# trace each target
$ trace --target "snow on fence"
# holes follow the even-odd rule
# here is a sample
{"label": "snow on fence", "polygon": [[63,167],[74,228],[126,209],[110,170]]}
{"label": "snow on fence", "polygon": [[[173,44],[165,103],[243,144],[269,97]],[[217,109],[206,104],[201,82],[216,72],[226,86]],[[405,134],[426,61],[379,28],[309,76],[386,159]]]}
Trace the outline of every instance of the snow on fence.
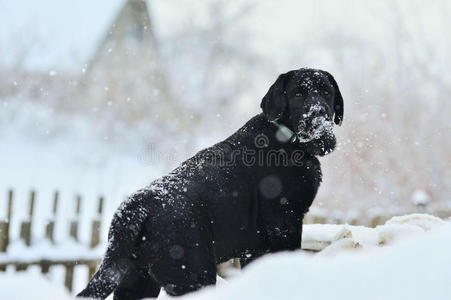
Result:
{"label": "snow on fence", "polygon": [[423,203],[418,203],[413,207],[409,208],[397,207],[371,208],[365,211],[360,211],[350,210],[346,212],[338,210],[327,211],[317,207],[312,207],[304,219],[304,224],[339,224],[360,225],[374,228],[375,227],[383,224],[394,216],[399,216],[414,213],[429,214],[444,219],[451,217],[451,202],[450,201],[443,203],[444,202],[431,203],[427,204]]}
{"label": "snow on fence", "polygon": [[[31,191],[26,205],[27,215],[19,224],[18,240],[13,239],[11,232],[12,219],[19,220],[16,216],[12,215],[14,205],[20,206],[18,199],[14,199],[15,195],[14,190],[8,190],[5,219],[0,219],[0,272],[13,267],[16,271],[25,271],[29,266],[37,265],[43,274],[47,274],[52,266],[63,266],[65,270],[65,278],[64,283],[69,291],[73,291],[74,273],[75,267],[82,266],[88,269],[86,281],[94,274],[104,250],[103,236],[101,236],[101,227],[108,224],[108,217],[103,217],[105,201],[103,197],[97,197],[94,218],[81,222],[81,206],[89,203],[80,196],[76,196],[74,200],[74,209],[73,216],[66,221],[67,228],[60,228],[68,238],[59,241],[55,237],[56,228],[64,225],[60,222],[56,222],[56,215],[62,203],[59,191],[54,192],[50,204],[50,216],[46,223],[41,214],[35,214],[36,191]],[[389,209],[368,211],[364,214],[335,212],[331,214],[322,210],[313,208],[304,219],[304,224],[339,224],[362,225],[373,227],[383,224],[393,216],[406,214],[410,212]],[[312,225],[305,225],[304,229],[302,249],[306,251],[317,252],[329,246],[333,241],[350,237],[349,227],[326,225],[319,227]],[[418,207],[416,212],[427,213],[443,218],[451,217],[451,206],[424,207]],[[227,275],[227,268],[239,268],[239,260],[233,260],[218,267],[218,273],[222,276]],[[89,239],[82,242],[79,235],[80,227],[89,228],[90,232]],[[43,240],[33,235],[33,227],[45,226]]]}
{"label": "snow on fence", "polygon": [[91,232],[89,245],[82,244],[79,239],[80,213],[82,202],[82,197],[78,195],[75,199],[75,209],[74,216],[69,222],[69,232],[67,233],[70,238],[64,245],[60,245],[56,242],[54,234],[56,222],[55,222],[60,200],[58,191],[55,192],[52,201],[52,206],[51,217],[45,225],[45,242],[33,243],[32,229],[34,220],[36,192],[31,190],[28,203],[28,213],[26,219],[20,223],[19,245],[15,245],[14,249],[10,249],[12,245],[11,230],[12,211],[14,203],[14,194],[13,190],[8,190],[6,218],[0,221],[0,271],[5,271],[8,266],[13,266],[16,271],[25,271],[30,266],[35,265],[39,266],[43,274],[48,274],[50,267],[60,265],[65,267],[65,286],[72,292],[74,272],[74,267],[80,265],[86,266],[89,270],[87,280],[93,275],[100,260],[101,254],[101,249],[96,249],[100,242],[100,232],[104,200],[103,196],[97,199],[97,217],[91,222]]}

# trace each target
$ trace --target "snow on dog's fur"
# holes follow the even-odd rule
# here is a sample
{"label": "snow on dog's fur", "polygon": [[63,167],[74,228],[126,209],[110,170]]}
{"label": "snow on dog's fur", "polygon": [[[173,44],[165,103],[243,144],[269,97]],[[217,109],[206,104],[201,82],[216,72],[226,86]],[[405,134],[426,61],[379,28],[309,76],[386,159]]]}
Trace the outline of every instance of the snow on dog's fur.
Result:
{"label": "snow on dog's fur", "polygon": [[[169,295],[180,295],[216,283],[216,265],[232,258],[240,257],[242,267],[265,253],[299,249],[301,244],[303,218],[314,199],[322,179],[320,164],[315,155],[324,155],[335,149],[334,135],[326,131],[332,128],[322,118],[330,120],[335,114],[335,123],[340,124],[343,118],[343,100],[333,77],[328,72],[309,69],[300,69],[281,74],[261,101],[263,113],[254,117],[235,133],[225,140],[199,152],[169,174],[157,180],[133,195],[118,208],[110,227],[108,248],[99,269],[83,291],[78,295],[83,297],[104,298],[114,291],[114,299],[136,299],[158,296],[162,286]],[[288,128],[290,132],[296,132],[299,124],[311,110],[316,138],[306,143],[293,139],[281,140],[276,137],[280,128]],[[269,160],[275,153],[285,154],[285,161]],[[268,158],[249,160],[249,154],[258,153],[258,157]],[[312,111],[311,105],[318,105],[319,109]],[[247,154],[245,158],[236,154]]]}

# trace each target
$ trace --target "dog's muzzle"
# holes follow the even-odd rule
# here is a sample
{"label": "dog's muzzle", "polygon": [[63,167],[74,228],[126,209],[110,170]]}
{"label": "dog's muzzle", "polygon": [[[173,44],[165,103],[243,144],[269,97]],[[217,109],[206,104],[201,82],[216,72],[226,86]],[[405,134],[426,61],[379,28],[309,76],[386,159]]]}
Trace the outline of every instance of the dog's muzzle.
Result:
{"label": "dog's muzzle", "polygon": [[326,135],[333,135],[333,123],[327,112],[327,108],[319,103],[311,105],[306,113],[304,113],[298,125],[298,129],[296,133],[300,143],[304,143],[319,139]]}

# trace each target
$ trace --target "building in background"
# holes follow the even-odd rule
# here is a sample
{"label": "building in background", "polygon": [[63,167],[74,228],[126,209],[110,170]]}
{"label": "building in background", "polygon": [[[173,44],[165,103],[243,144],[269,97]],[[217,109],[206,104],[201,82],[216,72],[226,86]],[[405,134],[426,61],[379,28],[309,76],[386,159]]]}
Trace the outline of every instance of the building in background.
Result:
{"label": "building in background", "polygon": [[[159,52],[159,45],[154,33],[148,4],[146,0],[126,0],[113,22],[105,31],[104,36],[89,63],[84,78],[84,84],[91,95],[87,98],[100,100],[99,105],[118,107],[117,112],[127,119],[141,119],[146,118],[155,120],[174,119],[175,113],[172,106],[172,98],[168,87],[166,74],[162,64]],[[127,104],[127,109],[123,109],[123,104]]]}
{"label": "building in background", "polygon": [[[48,143],[49,149],[43,152],[55,153],[50,162],[42,163],[42,171],[34,173],[38,179],[61,154],[49,142],[51,136],[61,144],[73,145],[75,139],[82,152],[69,161],[91,166],[94,151],[105,149],[98,159],[104,162],[101,178],[114,178],[115,186],[124,186],[124,182],[139,182],[126,175],[123,180],[117,177],[125,167],[119,165],[116,172],[104,166],[119,160],[107,157],[120,147],[136,161],[136,148],[143,149],[150,143],[161,153],[172,153],[181,150],[184,158],[232,133],[258,111],[261,98],[280,73],[303,66],[325,69],[335,76],[345,100],[345,116],[343,126],[337,130],[338,150],[322,159],[324,180],[314,205],[326,209],[347,211],[351,208],[365,210],[374,207],[415,210],[418,205],[410,199],[418,189],[428,196],[428,206],[450,202],[451,181],[449,125],[451,80],[445,75],[451,65],[450,46],[451,29],[449,18],[451,7],[447,0],[441,0],[428,5],[413,1],[366,1],[352,4],[352,9],[333,0],[311,3],[307,1],[283,1],[275,5],[271,2],[249,0],[233,1],[219,0],[197,1],[159,0],[138,1],[118,0],[78,0],[0,1],[0,119],[1,149],[11,148],[19,137],[35,136],[1,157],[0,164],[16,159],[16,153],[30,149],[28,153],[21,153],[20,162],[29,154],[31,167],[44,160],[35,160],[35,144]],[[93,151],[85,151],[92,140],[108,145],[92,147]],[[168,171],[183,159],[174,159],[163,168]],[[67,120],[78,119],[83,123],[81,129]],[[17,131],[12,138],[8,140],[5,133]],[[12,178],[11,174],[5,174],[5,180]],[[73,168],[68,165],[64,169],[70,172]],[[48,185],[56,185],[49,178]],[[7,184],[13,185],[26,179]],[[158,165],[166,160],[158,159]]]}

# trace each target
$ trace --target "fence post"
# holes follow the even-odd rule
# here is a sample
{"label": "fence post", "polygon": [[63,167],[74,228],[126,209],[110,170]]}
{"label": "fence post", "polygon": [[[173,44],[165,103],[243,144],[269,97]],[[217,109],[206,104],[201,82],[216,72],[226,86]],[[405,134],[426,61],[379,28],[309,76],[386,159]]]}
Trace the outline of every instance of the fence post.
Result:
{"label": "fence post", "polygon": [[327,222],[327,218],[322,216],[313,216],[312,221],[313,224],[326,224]]}
{"label": "fence post", "polygon": [[[51,244],[55,245],[54,232],[56,217],[58,206],[59,192],[55,191],[53,200],[52,213],[52,214],[46,225],[45,232],[45,236],[51,243]],[[40,263],[41,271],[41,273],[45,274],[49,272],[50,264],[50,262],[46,261],[44,261]]]}
{"label": "fence post", "polygon": [[69,263],[65,265],[65,285],[70,292],[72,292],[73,286],[73,279],[74,269],[74,265],[73,263]]}
{"label": "fence post", "polygon": [[99,244],[100,240],[100,236],[101,220],[103,208],[103,203],[104,199],[101,195],[98,200],[97,217],[92,223],[91,237],[91,241],[90,246],[92,248],[96,247]]}
{"label": "fence post", "polygon": [[90,280],[96,271],[97,267],[97,263],[93,262],[91,263],[89,263],[88,268],[88,281]]}
{"label": "fence post", "polygon": [[[97,246],[99,244],[100,240],[101,218],[102,220],[103,204],[104,200],[103,196],[100,196],[98,200],[97,215],[97,219],[93,220],[92,225],[91,236],[91,240],[90,247],[93,248]],[[97,267],[96,263],[89,264],[88,280],[93,276],[95,272]]]}
{"label": "fence post", "polygon": [[374,228],[384,223],[384,219],[383,216],[379,215],[375,215],[377,216],[373,216],[370,220],[370,227]]}
{"label": "fence post", "polygon": [[[36,192],[32,190],[30,195],[28,220],[21,223],[20,234],[20,238],[24,241],[26,246],[30,246],[31,244],[32,219],[33,217],[34,208]],[[16,265],[16,271],[20,271],[25,270],[27,269],[28,265],[24,264],[18,264],[20,265]]]}
{"label": "fence post", "polygon": [[[7,250],[9,242],[9,231],[11,219],[12,210],[13,192],[14,191],[10,190],[9,189],[8,194],[7,213],[6,218],[4,221],[0,221],[0,253],[5,253]],[[6,266],[2,266],[4,267],[0,267],[0,271],[4,271],[6,270]]]}
{"label": "fence post", "polygon": [[24,221],[21,225],[20,236],[24,241],[27,246],[30,246],[31,242],[31,238],[32,220],[34,209],[35,198],[36,194],[34,190],[32,190],[30,195],[29,208],[28,220]]}
{"label": "fence post", "polygon": [[52,215],[49,221],[46,225],[46,232],[45,234],[47,239],[53,244],[55,244],[54,236],[54,232],[56,216],[58,207],[59,192],[57,191],[55,191],[54,195],[52,211]]}
{"label": "fence post", "polygon": [[81,207],[81,196],[79,195],[77,195],[76,199],[75,216],[70,225],[70,235],[74,240],[78,242],[79,240],[78,232],[79,220],[80,213]]}

